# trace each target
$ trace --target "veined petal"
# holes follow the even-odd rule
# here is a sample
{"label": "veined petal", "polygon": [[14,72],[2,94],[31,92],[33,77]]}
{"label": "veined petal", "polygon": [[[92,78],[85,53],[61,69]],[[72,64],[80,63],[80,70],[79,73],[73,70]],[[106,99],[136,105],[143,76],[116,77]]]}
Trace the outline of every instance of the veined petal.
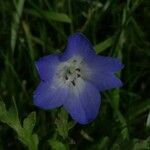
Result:
{"label": "veined petal", "polygon": [[73,119],[81,124],[86,124],[94,120],[96,117],[98,113],[100,105],[100,95],[98,89],[94,87],[91,83],[83,81],[82,86],[84,87],[77,89],[79,90],[75,92],[75,94],[70,93],[63,106],[71,115]]}
{"label": "veined petal", "polygon": [[61,106],[63,103],[66,97],[66,95],[67,93],[63,87],[59,86],[49,82],[41,82],[37,88],[34,92],[34,96],[33,97],[34,101],[34,105],[35,105],[41,108],[46,109],[50,109]]}
{"label": "veined petal", "polygon": [[124,66],[120,61],[119,59],[111,57],[107,56],[109,57],[102,56],[98,56],[98,55],[94,57],[93,57],[92,61],[90,61],[89,65],[96,70],[102,72],[116,72],[122,69]]}
{"label": "veined petal", "polygon": [[88,57],[90,57],[97,54],[95,52],[90,41],[81,33],[76,33],[74,34],[70,36],[69,35],[67,46],[65,51],[61,58],[62,60],[66,60],[73,56],[77,55],[82,56],[86,59]]}
{"label": "veined petal", "polygon": [[116,77],[114,73],[122,69],[123,67],[123,66],[119,60],[111,57],[97,56],[95,57],[93,57],[93,61],[87,61],[87,67],[88,65],[90,69],[89,74],[91,75],[89,75],[87,80],[88,80],[94,84],[96,86],[97,86],[100,91],[109,90],[107,89],[117,88],[122,86],[122,82]]}
{"label": "veined petal", "polygon": [[89,81],[90,81],[101,91],[108,90],[114,88],[118,88],[122,86],[123,85],[121,81],[121,80],[118,79],[113,73],[109,72],[97,72],[99,71],[95,72],[93,71],[90,78],[89,77]]}
{"label": "veined petal", "polygon": [[35,63],[37,69],[39,73],[40,77],[43,81],[48,81],[52,80],[53,77],[55,73],[56,68],[59,63],[59,59],[58,55],[47,55],[49,56],[45,56],[41,58],[37,61]]}

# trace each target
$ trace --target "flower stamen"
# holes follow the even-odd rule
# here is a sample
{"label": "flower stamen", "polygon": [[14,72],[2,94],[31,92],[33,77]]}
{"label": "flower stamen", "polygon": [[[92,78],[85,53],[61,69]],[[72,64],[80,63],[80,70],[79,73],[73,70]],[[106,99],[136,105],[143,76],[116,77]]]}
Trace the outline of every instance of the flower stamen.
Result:
{"label": "flower stamen", "polygon": [[87,70],[86,72],[87,68],[86,70],[87,67],[84,61],[83,62],[83,58],[78,56],[74,56],[74,57],[65,62],[61,64],[60,65],[57,70],[57,77],[59,77],[55,80],[57,80],[59,84],[64,84],[64,86],[71,87],[79,87],[80,85],[80,84],[79,80],[82,79],[86,78],[86,74]]}
{"label": "flower stamen", "polygon": [[74,80],[71,81],[71,82],[74,87],[76,85]]}

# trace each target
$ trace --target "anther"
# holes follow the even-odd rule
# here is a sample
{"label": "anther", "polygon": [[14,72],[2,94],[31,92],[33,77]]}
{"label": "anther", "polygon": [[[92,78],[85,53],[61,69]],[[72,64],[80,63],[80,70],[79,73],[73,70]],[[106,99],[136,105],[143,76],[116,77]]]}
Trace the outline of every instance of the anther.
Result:
{"label": "anther", "polygon": [[77,78],[81,77],[81,75],[79,74],[77,74]]}
{"label": "anther", "polygon": [[75,70],[80,72],[81,70],[78,68],[75,69]]}
{"label": "anther", "polygon": [[68,76],[66,74],[65,79],[68,80]]}
{"label": "anther", "polygon": [[73,79],[71,82],[73,85],[74,87],[75,85],[75,81]]}
{"label": "anther", "polygon": [[73,62],[78,62],[75,60],[73,60]]}

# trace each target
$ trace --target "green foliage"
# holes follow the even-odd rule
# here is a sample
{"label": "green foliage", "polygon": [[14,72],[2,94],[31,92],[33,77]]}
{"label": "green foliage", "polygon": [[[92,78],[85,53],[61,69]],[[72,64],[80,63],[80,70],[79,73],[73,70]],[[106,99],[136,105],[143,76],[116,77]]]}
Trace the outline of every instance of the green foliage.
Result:
{"label": "green foliage", "polygon": [[[0,27],[0,92],[0,150],[14,149],[18,150],[26,148],[32,150],[46,150],[50,149],[59,150],[73,149],[102,150],[150,150],[150,96],[149,92],[150,86],[150,61],[150,47],[149,38],[150,40],[149,19],[150,15],[149,10],[150,2],[142,0],[127,0],[123,1],[109,0],[104,1],[94,0],[26,0],[18,0],[4,1],[0,0],[0,19],[1,17]],[[97,54],[114,56],[119,58],[125,66],[122,72],[117,75],[125,82],[122,88],[104,92],[102,95],[102,100],[100,112],[96,120],[92,123],[85,126],[74,123],[68,114],[62,108],[52,111],[43,111],[33,106],[32,101],[32,94],[34,90],[39,82],[38,76],[33,62],[40,57],[52,53],[57,53],[63,51],[68,36],[77,31],[81,31],[89,38],[95,47]]]}
{"label": "green foliage", "polygon": [[66,14],[54,12],[47,11],[43,11],[42,13],[45,17],[47,20],[52,20],[56,21],[61,22],[71,23],[71,20]]}
{"label": "green foliage", "polygon": [[20,21],[20,20],[23,10],[25,0],[18,0],[20,1],[14,0],[14,2],[15,10],[13,14],[13,18],[11,28],[11,46],[13,53],[16,45],[17,35],[17,34]]}
{"label": "green foliage", "polygon": [[28,117],[24,119],[23,124],[23,128],[22,126],[19,119],[17,109],[15,105],[15,107],[13,106],[7,110],[6,109],[5,105],[1,100],[0,103],[0,121],[1,121],[9,126],[16,131],[17,135],[18,135],[18,139],[31,150],[37,150],[38,142],[38,138],[37,134],[33,133],[33,129],[35,125],[36,120],[36,116],[35,112],[33,112],[27,116]]}
{"label": "green foliage", "polygon": [[69,16],[63,13],[53,12],[54,11],[49,11],[39,10],[41,11],[35,10],[28,10],[28,14],[29,12],[30,14],[40,18],[44,18],[42,17],[46,18],[44,19],[50,22],[51,21],[62,22],[67,23],[71,23],[71,20]]}
{"label": "green foliage", "polygon": [[65,145],[63,143],[56,140],[50,140],[48,141],[52,148],[52,150],[66,150],[67,149]]}
{"label": "green foliage", "polygon": [[100,53],[106,50],[113,45],[113,39],[114,38],[110,37],[109,38],[102,42],[95,45],[95,49],[97,53]]}
{"label": "green foliage", "polygon": [[61,110],[58,115],[58,119],[57,117],[55,124],[56,122],[57,130],[58,134],[64,138],[62,139],[67,139],[69,131],[69,130],[75,126],[75,123],[70,121],[69,123],[68,119],[68,115],[67,112],[62,109]]}

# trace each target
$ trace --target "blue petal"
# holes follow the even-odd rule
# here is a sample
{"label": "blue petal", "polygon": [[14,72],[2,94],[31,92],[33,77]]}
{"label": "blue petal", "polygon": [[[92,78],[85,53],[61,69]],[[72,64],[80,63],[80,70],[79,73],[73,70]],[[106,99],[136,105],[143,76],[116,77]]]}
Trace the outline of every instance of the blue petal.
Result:
{"label": "blue petal", "polygon": [[78,32],[79,33],[71,34],[73,35],[69,36],[68,41],[67,48],[66,46],[66,51],[64,53],[61,58],[62,60],[66,60],[73,56],[78,55],[82,56],[86,59],[88,57],[90,57],[94,55],[95,56],[96,54],[93,48],[91,43],[90,42],[83,34]]}
{"label": "blue petal", "polygon": [[48,82],[41,82],[37,88],[34,93],[33,100],[34,98],[34,105],[35,105],[41,108],[46,109],[50,109],[61,106],[63,103],[66,97],[67,93],[64,88],[56,85],[51,82],[52,83]]}
{"label": "blue petal", "polygon": [[123,67],[123,66],[119,60],[111,57],[97,56],[95,57],[93,57],[93,61],[87,62],[88,65],[91,70],[91,74],[87,80],[88,80],[94,84],[95,85],[96,85],[99,90],[102,91],[114,88],[117,88],[122,86],[122,82],[117,78],[115,77],[114,73],[122,69]]}
{"label": "blue petal", "polygon": [[37,61],[35,63],[37,69],[39,73],[40,77],[43,81],[48,81],[52,79],[54,75],[56,68],[59,63],[59,59],[58,55],[47,55],[49,56],[45,56],[41,58]]}
{"label": "blue petal", "polygon": [[97,73],[92,75],[92,78],[90,80],[93,84],[97,86],[97,88],[101,91],[108,90],[114,88],[118,88],[122,86],[123,85],[121,81],[117,78],[116,78],[114,74],[110,73],[102,72],[104,73],[99,73],[99,74]]}
{"label": "blue petal", "polygon": [[91,83],[87,82],[85,82],[84,87],[84,89],[78,89],[78,94],[74,95],[70,93],[63,106],[65,106],[64,107],[68,113],[70,113],[73,119],[81,124],[85,124],[89,123],[95,119],[99,111],[100,103],[100,95],[98,89],[94,87]]}
{"label": "blue petal", "polygon": [[121,63],[119,59],[111,57],[100,56],[96,55],[98,56],[94,56],[92,59],[92,61],[89,60],[90,62],[91,67],[93,68],[94,67],[97,71],[104,72],[102,71],[112,72],[116,72],[120,70],[124,67],[122,63]]}

